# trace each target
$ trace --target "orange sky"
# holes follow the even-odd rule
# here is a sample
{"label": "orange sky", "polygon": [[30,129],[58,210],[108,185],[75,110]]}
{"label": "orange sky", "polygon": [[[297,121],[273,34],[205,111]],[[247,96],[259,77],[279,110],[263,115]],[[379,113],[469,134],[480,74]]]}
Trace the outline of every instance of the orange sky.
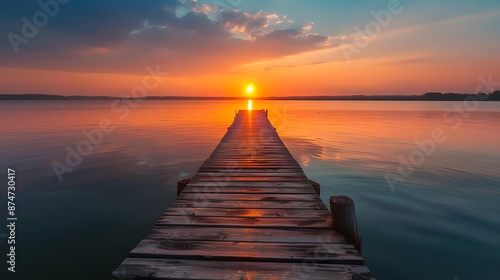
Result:
{"label": "orange sky", "polygon": [[[493,69],[495,64],[500,66],[500,61],[488,61],[471,63],[466,65],[460,62],[451,62],[445,66],[437,64],[431,67],[424,64],[412,64],[396,66],[377,61],[357,61],[353,62],[333,62],[287,69],[278,69],[238,74],[212,75],[204,75],[185,77],[164,77],[158,88],[148,91],[148,95],[228,96],[246,96],[245,88],[250,82],[256,85],[255,96],[312,95],[378,94],[420,94],[430,91],[438,91],[473,92],[479,82],[473,73],[483,73],[482,68]],[[34,69],[0,68],[0,75],[2,79],[2,88],[5,93],[34,93],[72,95],[107,95],[114,96],[118,93],[128,94],[136,86],[142,84],[143,76],[135,75],[95,73],[80,73]]]}

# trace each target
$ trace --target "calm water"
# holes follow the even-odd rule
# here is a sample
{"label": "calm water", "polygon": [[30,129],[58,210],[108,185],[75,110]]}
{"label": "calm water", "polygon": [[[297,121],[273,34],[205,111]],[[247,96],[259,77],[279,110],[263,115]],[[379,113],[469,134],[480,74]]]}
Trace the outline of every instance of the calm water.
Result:
{"label": "calm water", "polygon": [[[479,108],[464,116],[457,112],[446,115],[446,111],[461,103],[436,102],[275,102],[253,101],[253,107],[270,109],[269,117],[292,153],[310,178],[321,183],[323,201],[333,194],[347,194],[355,200],[359,227],[363,240],[365,261],[378,279],[438,279],[497,279],[500,271],[500,102],[481,103]],[[17,261],[15,277],[6,273],[6,239],[2,239],[0,261],[2,279],[109,279],[109,273],[150,230],[159,216],[175,198],[177,179],[191,176],[213,150],[231,123],[236,109],[246,109],[246,102],[173,101],[143,102],[126,116],[123,112],[112,112],[109,101],[62,101],[58,102],[0,102],[0,150],[2,182],[1,201],[6,202],[6,168],[11,167],[17,171]],[[60,183],[52,168],[53,162],[66,163],[67,147],[74,150],[83,138],[82,130],[95,130],[106,117],[115,129],[103,135],[102,143],[93,149],[71,173],[64,174]],[[435,129],[440,129],[446,138],[422,157],[415,142],[431,138]],[[389,173],[405,181],[390,187],[385,178]],[[412,172],[401,167],[401,161],[408,161],[417,163]],[[5,224],[6,210],[2,209],[0,219]],[[1,225],[0,234],[5,238],[6,228]]]}

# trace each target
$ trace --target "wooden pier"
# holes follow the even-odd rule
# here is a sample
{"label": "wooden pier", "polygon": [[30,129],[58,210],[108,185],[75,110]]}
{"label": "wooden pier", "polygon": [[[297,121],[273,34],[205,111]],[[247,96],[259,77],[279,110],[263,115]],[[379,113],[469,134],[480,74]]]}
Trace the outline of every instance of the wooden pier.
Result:
{"label": "wooden pier", "polygon": [[[341,222],[334,223],[331,213],[319,197],[319,184],[314,188],[299,165],[289,152],[267,118],[267,111],[239,111],[232,125],[211,156],[206,160],[192,179],[179,182],[179,196],[160,218],[151,232],[131,251],[129,256],[112,274],[112,278],[120,280],[139,279],[307,279],[315,280],[328,279],[346,279],[369,280],[374,279],[359,253],[361,244],[357,233],[352,201],[345,197],[331,197],[333,216]],[[350,209],[348,213],[343,213],[344,209]]]}

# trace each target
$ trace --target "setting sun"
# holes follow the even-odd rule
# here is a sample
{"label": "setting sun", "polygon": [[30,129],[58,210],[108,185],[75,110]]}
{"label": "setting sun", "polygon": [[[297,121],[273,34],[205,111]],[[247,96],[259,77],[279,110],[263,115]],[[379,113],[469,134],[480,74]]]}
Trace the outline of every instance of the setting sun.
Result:
{"label": "setting sun", "polygon": [[249,84],[246,88],[246,92],[248,95],[252,95],[253,94],[255,90],[255,86],[253,84]]}

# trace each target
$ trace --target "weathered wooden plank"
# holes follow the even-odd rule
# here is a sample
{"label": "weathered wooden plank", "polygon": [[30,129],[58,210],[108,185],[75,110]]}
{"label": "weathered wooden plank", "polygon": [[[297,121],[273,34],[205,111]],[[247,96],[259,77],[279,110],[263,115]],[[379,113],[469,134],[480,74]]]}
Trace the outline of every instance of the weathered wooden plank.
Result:
{"label": "weathered wooden plank", "polygon": [[[265,162],[266,161],[285,162],[286,163],[291,162],[295,162],[292,156],[288,154],[282,154],[282,157],[277,157],[276,155],[272,155],[266,156],[268,155],[251,156],[251,151],[244,153],[238,152],[228,153],[226,154],[232,157],[222,157],[217,155],[221,152],[218,152],[216,156],[216,154],[212,154],[207,160],[207,162],[214,161],[221,161],[234,162],[239,161],[245,162],[252,161],[257,162],[261,161]],[[250,152],[250,157],[249,155]]]}
{"label": "weathered wooden plank", "polygon": [[[228,175],[221,172],[219,176],[199,176],[197,175],[193,177],[191,181],[194,183],[222,182],[226,182],[226,184],[236,185],[240,183],[247,182],[275,182],[273,183],[279,182],[283,183],[292,182],[300,182],[304,183],[309,182],[308,178],[306,177],[291,175],[293,176],[273,176],[265,177],[263,176],[259,177],[249,176],[242,174],[234,176]],[[279,178],[281,180],[270,181],[262,180],[257,179],[259,178],[270,178],[268,177]]]}
{"label": "weathered wooden plank", "polygon": [[284,165],[279,163],[272,165],[273,162],[261,163],[262,165],[258,163],[240,163],[242,162],[234,164],[229,163],[205,163],[200,167],[199,172],[214,172],[210,170],[215,170],[215,171],[228,169],[232,171],[237,172],[241,169],[241,172],[258,172],[268,172],[285,173],[296,172],[303,173],[302,169],[299,164],[288,166],[290,165]]}
{"label": "weathered wooden plank", "polygon": [[315,209],[327,209],[326,205],[322,202],[298,201],[233,201],[213,200],[209,200],[202,196],[196,199],[176,199],[172,204],[172,206],[179,207],[194,207],[217,208],[231,208],[258,209],[280,209],[284,208],[301,209],[307,210],[308,209],[314,210]]}
{"label": "weathered wooden plank", "polygon": [[[230,183],[225,185],[230,186],[253,187],[280,187],[285,188],[296,187],[300,187],[311,186],[310,182],[233,182],[235,183]],[[197,186],[201,187],[208,186],[217,186],[217,182],[208,183],[210,182],[195,182],[191,181],[188,185],[189,186]]]}
{"label": "weathered wooden plank", "polygon": [[314,261],[318,263],[350,264],[357,265],[363,265],[364,261],[354,247],[349,244],[327,243],[279,243],[245,242],[207,241],[157,240],[144,239],[130,252],[130,257],[137,258],[149,258],[170,259],[168,258],[205,260],[209,259],[213,261],[264,261],[298,263],[306,261]]}
{"label": "weathered wooden plank", "polygon": [[217,162],[222,163],[238,163],[242,164],[247,163],[253,163],[257,164],[264,163],[262,164],[269,163],[282,163],[284,164],[280,166],[288,166],[285,164],[293,163],[297,163],[293,159],[288,157],[284,158],[266,157],[265,156],[257,157],[242,156],[238,158],[226,157],[216,157],[214,156],[209,158],[204,162],[207,163],[213,163]]}
{"label": "weathered wooden plank", "polygon": [[198,172],[219,173],[228,173],[228,172],[240,174],[249,173],[290,173],[303,172],[301,168],[290,168],[286,169],[282,168],[283,169],[275,168],[219,168],[205,167],[201,167]]}
{"label": "weathered wooden plank", "polygon": [[217,155],[218,152],[233,152],[238,153],[250,151],[257,153],[261,153],[263,151],[268,151],[277,153],[282,154],[290,154],[289,150],[283,150],[283,144],[278,142],[261,141],[257,139],[248,139],[247,137],[239,139],[233,135],[232,142],[228,142],[224,144],[220,144],[214,151],[217,152],[211,155]]}
{"label": "weathered wooden plank", "polygon": [[186,216],[178,216],[162,215],[155,225],[174,225],[178,226],[185,225],[210,226],[221,227],[227,226],[246,227],[286,228],[293,227],[310,228],[328,228],[332,226],[331,218],[284,218],[278,217],[274,218],[258,217],[212,217]]}
{"label": "weathered wooden plank", "polygon": [[216,182],[221,181],[221,178],[223,178],[225,182],[308,182],[307,178],[303,177],[277,177],[279,176],[273,177],[274,176],[260,177],[245,176],[237,177],[228,177],[221,175],[222,176],[204,177],[199,177],[195,176],[192,180],[194,182]]}
{"label": "weathered wooden plank", "polygon": [[195,175],[198,177],[218,177],[222,176],[231,177],[261,177],[265,178],[274,177],[292,177],[307,178],[304,174],[298,171],[288,172],[250,172],[240,173],[239,170],[234,170],[234,172],[199,172]]}
{"label": "weathered wooden plank", "polygon": [[279,144],[274,145],[269,143],[262,144],[262,145],[256,144],[258,145],[250,146],[238,144],[240,145],[233,147],[219,147],[214,150],[214,154],[211,156],[215,156],[221,153],[247,154],[249,153],[266,155],[268,153],[282,155],[287,155],[292,156],[288,151],[283,150],[283,146]]}
{"label": "weathered wooden plank", "polygon": [[301,169],[300,165],[296,162],[285,162],[285,163],[273,161],[274,160],[267,160],[269,161],[251,162],[252,161],[246,162],[235,162],[227,161],[211,162],[203,164],[202,168],[212,168],[235,169],[239,168],[243,169],[248,168],[273,168],[281,166],[285,166],[296,169]]}
{"label": "weathered wooden plank", "polygon": [[[263,163],[259,164],[253,163],[212,163],[203,165],[202,168],[207,168],[207,169],[211,168],[216,169],[247,169],[270,168],[274,168],[277,166],[283,166],[280,164],[278,164],[270,162],[271,163]],[[286,165],[287,167],[297,169],[301,169],[301,167],[298,163],[294,162],[296,163]]]}
{"label": "weathered wooden plank", "polygon": [[221,280],[248,279],[258,280],[259,279],[278,279],[282,280],[289,279],[339,280],[375,280],[366,266],[358,265],[326,264],[280,263],[252,262],[231,261],[227,262],[171,259],[150,259],[128,258],[113,273],[113,278],[123,280],[150,279],[217,279]]}
{"label": "weathered wooden plank", "polygon": [[329,211],[325,210],[305,210],[283,209],[230,209],[216,208],[218,209],[210,208],[192,208],[170,207],[165,211],[163,215],[176,216],[186,216],[209,217],[258,217],[267,218],[282,217],[305,218],[319,218],[328,219],[331,215]]}
{"label": "weathered wooden plank", "polygon": [[239,147],[228,148],[224,147],[218,147],[218,148],[214,150],[214,154],[211,155],[215,156],[221,153],[225,153],[244,154],[248,154],[248,153],[265,155],[270,154],[286,155],[291,156],[291,155],[288,151],[284,151],[282,144],[280,149],[277,144],[276,147],[277,148],[269,147],[270,144],[263,144],[262,147],[257,147],[243,146],[239,145]]}
{"label": "weathered wooden plank", "polygon": [[274,194],[236,194],[214,193],[198,193],[201,195],[197,195],[190,193],[183,193],[177,198],[186,200],[193,199],[198,199],[203,198],[208,200],[231,201],[279,201],[284,202],[293,201],[322,202],[318,196],[314,194]]}
{"label": "weathered wooden plank", "polygon": [[[209,158],[207,164],[215,162],[224,163],[230,162],[234,162],[235,159],[242,163],[253,163],[257,164],[264,163],[274,163],[280,166],[286,166],[295,162],[293,159],[288,156],[274,156],[266,155],[268,156],[258,155],[243,155],[237,154],[239,155],[227,154],[223,154]],[[230,158],[233,160],[226,160]]]}
{"label": "weathered wooden plank", "polygon": [[[274,163],[278,166],[286,166],[295,162],[294,160],[287,157],[280,157],[282,158],[274,157],[259,156],[245,155],[238,155],[224,154],[219,156],[210,158],[206,164],[215,163],[215,162],[220,163],[229,163],[234,162],[234,160],[238,160],[238,162],[245,163],[263,164],[268,163]],[[227,160],[227,158],[232,158],[233,160]]]}
{"label": "weathered wooden plank", "polygon": [[188,187],[183,190],[183,192],[190,193],[201,193],[199,192],[208,193],[233,193],[250,194],[254,193],[263,194],[316,194],[315,190],[311,187],[291,187],[287,188],[279,187],[252,187],[230,186],[223,187]]}
{"label": "weathered wooden plank", "polygon": [[267,188],[290,189],[302,189],[311,187],[310,183],[304,182],[226,182],[222,179],[218,182],[193,182],[191,181],[185,189],[197,189],[190,192],[202,192],[206,190],[216,189],[223,190],[221,189],[242,188],[246,188],[250,189],[259,188]]}
{"label": "weathered wooden plank", "polygon": [[274,155],[272,156],[260,155],[262,156],[248,156],[248,154],[234,153],[229,153],[225,156],[212,155],[206,162],[217,162],[215,161],[224,162],[253,162],[257,163],[262,162],[270,162],[270,161],[274,162],[291,163],[295,162],[291,155],[283,155],[283,157],[278,157]]}
{"label": "weathered wooden plank", "polygon": [[243,167],[250,168],[267,168],[286,167],[298,169],[302,167],[296,162],[288,160],[283,161],[279,161],[269,158],[271,159],[257,159],[253,160],[243,159],[240,161],[228,161],[224,159],[217,160],[213,159],[205,162],[202,166],[203,168],[207,168],[211,167],[216,168],[227,168],[234,169],[234,166],[245,168]]}
{"label": "weathered wooden plank", "polygon": [[271,230],[264,228],[225,227],[209,227],[187,226],[155,226],[146,239],[190,240],[215,241],[245,242],[297,243],[295,242],[306,243],[346,243],[344,236],[330,228],[324,229],[307,229],[303,228],[283,229],[275,228]]}
{"label": "weathered wooden plank", "polygon": [[[264,151],[271,152],[279,154],[285,154],[290,155],[289,151],[283,149],[283,144],[278,142],[274,143],[269,142],[263,143],[257,140],[257,141],[253,143],[246,138],[243,143],[236,142],[231,145],[227,144],[223,144],[218,146],[214,151],[217,152],[236,152],[234,153],[245,151],[253,151],[256,153],[261,153]],[[258,147],[260,149],[254,149]]]}

